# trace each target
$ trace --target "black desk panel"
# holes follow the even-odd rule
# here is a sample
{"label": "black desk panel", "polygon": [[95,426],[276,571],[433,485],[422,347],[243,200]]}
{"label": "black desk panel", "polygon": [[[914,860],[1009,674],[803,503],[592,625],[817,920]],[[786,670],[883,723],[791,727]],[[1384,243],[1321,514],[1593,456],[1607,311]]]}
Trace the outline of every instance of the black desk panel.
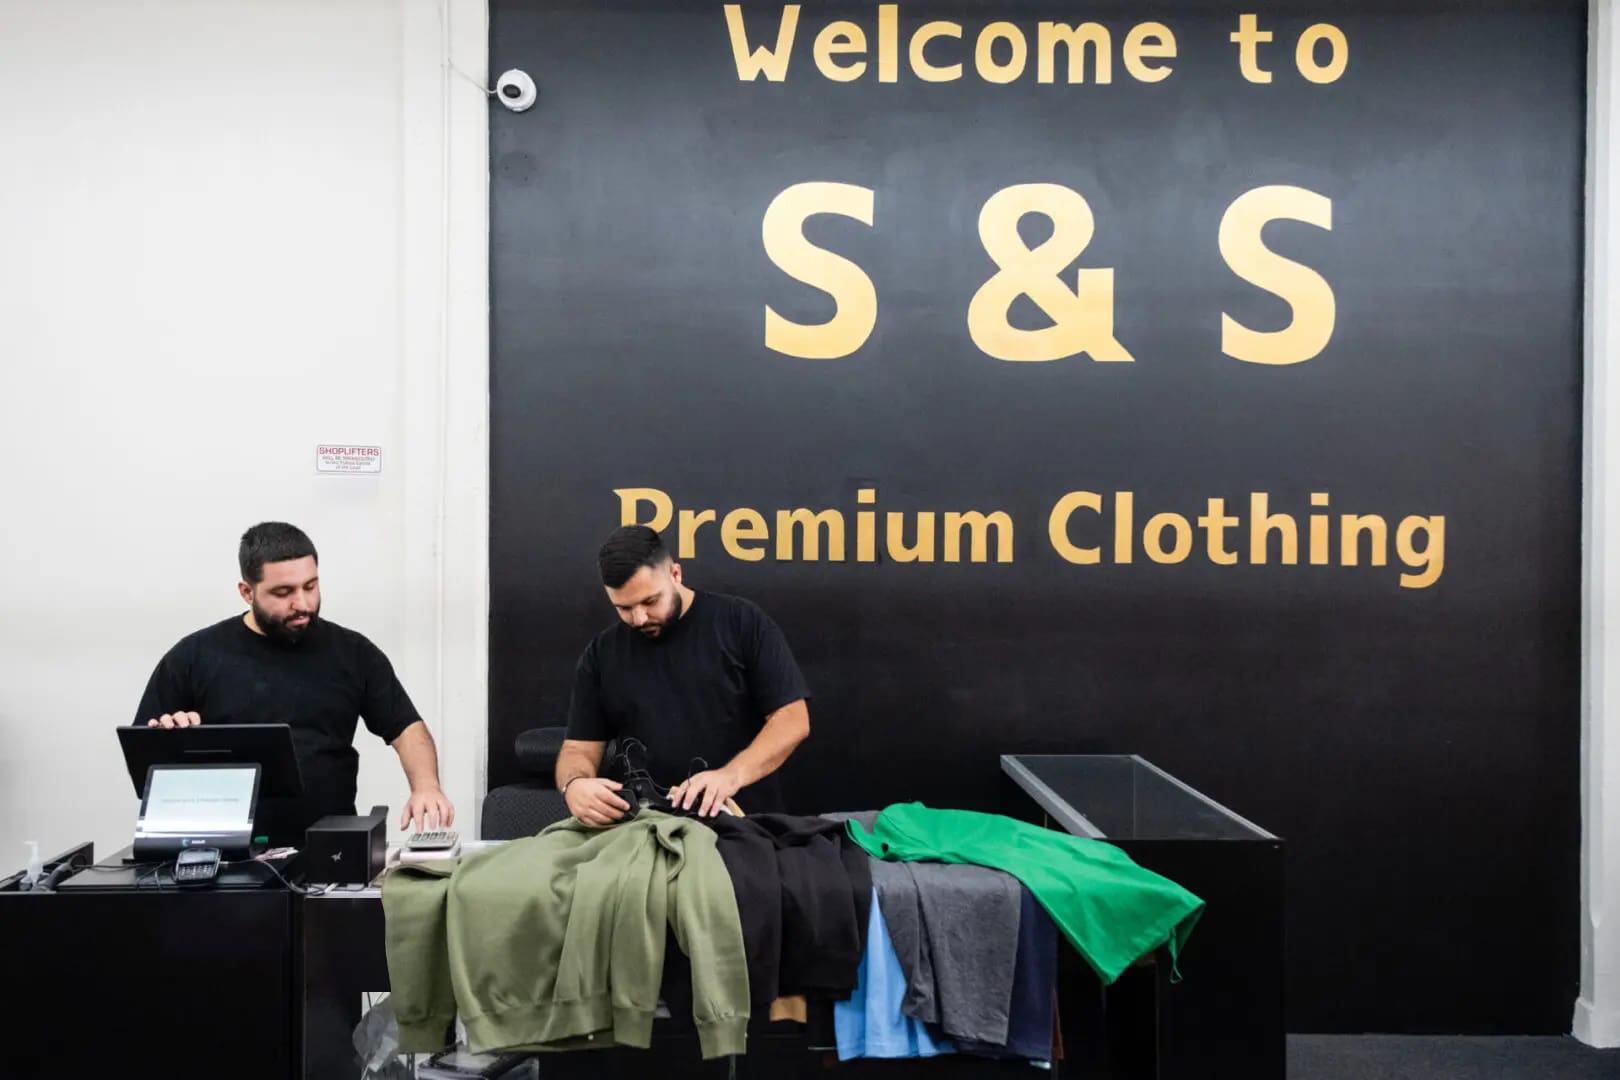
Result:
{"label": "black desk panel", "polygon": [[89,890],[51,894],[0,894],[0,953],[8,966],[8,1024],[15,1037],[9,1041],[3,1073],[16,1076],[157,1076],[203,1080],[288,1080],[293,1066],[292,895],[283,889],[160,891],[149,887],[137,890]]}

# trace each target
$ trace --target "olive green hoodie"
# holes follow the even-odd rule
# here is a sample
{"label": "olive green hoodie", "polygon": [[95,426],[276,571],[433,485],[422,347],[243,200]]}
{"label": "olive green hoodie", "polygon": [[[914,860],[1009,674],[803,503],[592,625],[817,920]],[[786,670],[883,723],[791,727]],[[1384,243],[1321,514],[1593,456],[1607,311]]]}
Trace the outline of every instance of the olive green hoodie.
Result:
{"label": "olive green hoodie", "polygon": [[634,819],[606,829],[591,829],[572,819],[549,826],[539,834],[455,860],[397,867],[383,879],[387,958],[402,1052],[439,1050],[450,1021],[459,1012],[474,1051],[508,1048],[558,1049],[605,1045],[648,1047],[663,969],[667,926],[692,962],[694,1015],[704,1059],[745,1051],[749,990],[740,920],[731,881],[719,855],[714,831],[695,820],[645,810]]}

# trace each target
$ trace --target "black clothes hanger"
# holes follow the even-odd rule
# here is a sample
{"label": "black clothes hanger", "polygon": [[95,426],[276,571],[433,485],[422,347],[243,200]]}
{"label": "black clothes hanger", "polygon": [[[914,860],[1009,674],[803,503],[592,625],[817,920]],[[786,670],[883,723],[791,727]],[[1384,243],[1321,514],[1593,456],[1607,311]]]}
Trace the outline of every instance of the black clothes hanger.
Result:
{"label": "black clothes hanger", "polygon": [[[630,807],[625,816],[625,821],[636,817],[642,809],[652,809],[664,812],[691,816],[693,811],[677,809],[668,798],[669,787],[660,786],[647,770],[646,761],[649,756],[647,748],[641,740],[632,737],[622,740],[614,759],[619,771],[625,778],[624,787]],[[710,768],[704,758],[694,756],[688,763],[687,780],[697,772]]]}

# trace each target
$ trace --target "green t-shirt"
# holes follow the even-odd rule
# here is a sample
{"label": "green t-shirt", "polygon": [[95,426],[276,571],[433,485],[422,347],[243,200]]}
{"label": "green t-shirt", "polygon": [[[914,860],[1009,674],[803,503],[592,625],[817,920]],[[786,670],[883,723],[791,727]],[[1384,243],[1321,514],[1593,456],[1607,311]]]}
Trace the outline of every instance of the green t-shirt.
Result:
{"label": "green t-shirt", "polygon": [[895,804],[882,811],[870,833],[853,819],[847,826],[850,836],[872,856],[891,861],[934,861],[977,864],[1002,870],[1021,880],[1105,983],[1112,983],[1134,960],[1167,945],[1174,963],[1204,908],[1204,901],[1170,880],[1136,864],[1124,851],[1114,845],[1024,823],[1002,816],[968,811],[931,809],[919,803]]}

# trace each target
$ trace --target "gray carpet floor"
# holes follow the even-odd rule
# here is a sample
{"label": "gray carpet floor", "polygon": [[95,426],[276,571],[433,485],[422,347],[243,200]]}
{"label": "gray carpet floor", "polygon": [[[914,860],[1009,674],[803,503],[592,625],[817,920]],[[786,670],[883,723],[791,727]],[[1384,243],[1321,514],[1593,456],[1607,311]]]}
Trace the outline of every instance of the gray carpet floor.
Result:
{"label": "gray carpet floor", "polygon": [[1484,1037],[1361,1035],[1292,1035],[1288,1037],[1288,1080],[1535,1080],[1620,1080],[1620,1050],[1594,1050],[1569,1037]]}

